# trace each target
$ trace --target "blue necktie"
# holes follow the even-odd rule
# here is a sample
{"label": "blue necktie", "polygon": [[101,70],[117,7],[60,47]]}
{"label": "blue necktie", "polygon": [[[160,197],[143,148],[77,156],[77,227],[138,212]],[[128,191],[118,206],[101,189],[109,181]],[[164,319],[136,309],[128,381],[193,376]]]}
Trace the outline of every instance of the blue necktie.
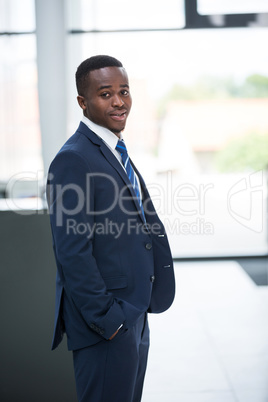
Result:
{"label": "blue necktie", "polygon": [[118,140],[118,142],[116,148],[120,153],[121,155],[123,164],[125,168],[130,181],[134,189],[141,211],[144,217],[144,212],[138,182],[132,166],[130,162],[126,146],[123,140]]}

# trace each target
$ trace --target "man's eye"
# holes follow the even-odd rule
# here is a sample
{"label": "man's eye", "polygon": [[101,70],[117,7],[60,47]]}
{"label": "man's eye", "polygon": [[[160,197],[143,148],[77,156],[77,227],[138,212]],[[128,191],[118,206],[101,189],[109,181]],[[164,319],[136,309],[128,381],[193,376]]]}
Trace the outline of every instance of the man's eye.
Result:
{"label": "man's eye", "polygon": [[106,92],[104,93],[102,93],[101,96],[102,97],[106,98],[110,96],[110,94]]}
{"label": "man's eye", "polygon": [[124,89],[121,93],[123,94],[121,95],[127,96],[129,93],[129,91],[125,90]]}

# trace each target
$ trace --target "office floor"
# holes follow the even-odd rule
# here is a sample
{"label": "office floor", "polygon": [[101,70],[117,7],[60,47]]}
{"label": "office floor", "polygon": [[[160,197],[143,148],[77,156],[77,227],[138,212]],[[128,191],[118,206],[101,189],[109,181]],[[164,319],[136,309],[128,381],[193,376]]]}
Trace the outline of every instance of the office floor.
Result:
{"label": "office floor", "polygon": [[232,261],[212,262],[176,263],[175,268],[177,288],[177,293],[174,304],[166,313],[159,315],[150,315],[151,346],[142,402],[268,402],[268,287],[256,285],[237,262]]}

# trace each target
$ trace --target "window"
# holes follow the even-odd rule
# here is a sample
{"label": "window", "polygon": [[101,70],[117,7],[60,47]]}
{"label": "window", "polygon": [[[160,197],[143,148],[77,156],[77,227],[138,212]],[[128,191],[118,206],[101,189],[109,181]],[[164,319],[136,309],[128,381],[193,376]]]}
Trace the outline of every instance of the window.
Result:
{"label": "window", "polygon": [[231,14],[235,14],[258,13],[268,13],[268,5],[266,0],[235,0],[237,1],[229,0],[224,1],[220,0],[198,0],[197,2],[198,12],[201,14],[208,15]]}
{"label": "window", "polygon": [[25,171],[34,171],[42,169],[41,144],[39,121],[37,86],[36,51],[36,44],[34,31],[35,27],[34,8],[34,0],[27,0],[22,2],[18,0],[1,0],[0,5],[0,84],[1,88],[0,99],[0,179],[6,181],[13,175]]}

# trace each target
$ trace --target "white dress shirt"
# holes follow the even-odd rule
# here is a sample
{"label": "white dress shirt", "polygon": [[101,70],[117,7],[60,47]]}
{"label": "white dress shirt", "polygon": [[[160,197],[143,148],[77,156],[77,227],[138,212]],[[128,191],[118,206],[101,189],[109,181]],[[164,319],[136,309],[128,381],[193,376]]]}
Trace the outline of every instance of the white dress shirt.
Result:
{"label": "white dress shirt", "polygon": [[[104,127],[98,125],[90,120],[85,116],[83,115],[82,119],[81,121],[91,130],[99,137],[102,139],[105,144],[119,161],[124,169],[125,171],[125,168],[122,162],[122,160],[120,152],[116,150],[117,143],[119,139],[123,140],[122,134],[120,131],[120,136],[119,138],[112,132],[108,129]],[[140,193],[142,198],[142,193],[139,179],[135,171],[134,171],[138,184]]]}

